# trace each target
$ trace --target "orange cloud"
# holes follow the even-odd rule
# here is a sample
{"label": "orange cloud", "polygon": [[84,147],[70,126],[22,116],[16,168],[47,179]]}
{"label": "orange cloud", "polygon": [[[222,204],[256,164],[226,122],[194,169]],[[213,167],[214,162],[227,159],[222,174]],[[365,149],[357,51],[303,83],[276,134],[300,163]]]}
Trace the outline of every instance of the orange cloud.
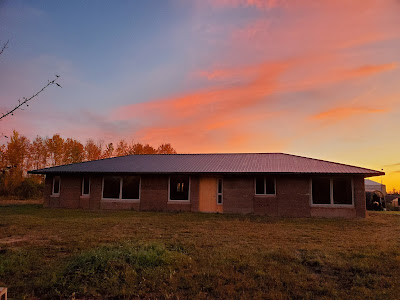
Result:
{"label": "orange cloud", "polygon": [[[257,115],[253,112],[259,105],[272,101],[270,95],[282,92],[294,92],[307,89],[319,89],[322,85],[332,84],[356,78],[366,77],[395,68],[396,64],[367,65],[349,69],[344,68],[332,71],[324,70],[319,74],[310,77],[304,76],[292,78],[290,82],[281,81],[283,77],[297,68],[302,68],[315,60],[320,64],[324,61],[329,61],[329,56],[320,58],[314,56],[301,59],[295,59],[279,62],[268,62],[256,65],[223,69],[215,69],[219,72],[214,71],[204,72],[204,74],[222,74],[227,81],[212,88],[206,89],[180,96],[120,107],[111,114],[113,120],[136,120],[140,125],[136,132],[136,136],[142,141],[154,143],[171,142],[185,150],[190,144],[197,149],[200,144],[208,148],[211,144],[216,145],[229,142],[238,146],[239,142],[245,140],[243,132],[247,126],[257,120]],[[360,114],[384,112],[382,110],[365,107],[343,107],[322,112],[312,117],[313,120],[339,120]],[[277,144],[282,145],[284,140],[277,138]],[[263,112],[263,116],[271,114],[273,110]],[[231,80],[235,83],[228,84]],[[242,135],[241,139],[235,138]],[[266,136],[271,133],[265,132]]]}
{"label": "orange cloud", "polygon": [[[180,149],[187,149],[191,147],[201,152],[201,148],[210,149],[211,145],[215,147],[232,144],[236,146],[245,140],[244,136],[249,134],[245,125],[256,121],[271,118],[271,111],[253,112],[254,107],[261,103],[269,101],[269,96],[278,90],[278,77],[292,65],[294,61],[283,61],[285,62],[267,63],[245,67],[240,72],[241,68],[235,68],[222,70],[228,77],[235,76],[240,79],[240,74],[245,74],[246,80],[233,84],[203,90],[178,97],[125,106],[115,110],[112,114],[113,120],[142,120],[144,125],[135,133],[141,141],[156,143],[170,142]],[[276,145],[282,143],[279,138],[275,138]],[[267,130],[261,135],[266,137],[270,134]],[[214,149],[222,151],[223,147]]]}
{"label": "orange cloud", "polygon": [[[149,114],[154,114],[160,117],[173,120],[212,114],[224,114],[248,107],[260,102],[277,90],[278,86],[278,78],[293,63],[290,61],[266,63],[258,65],[244,68],[244,73],[248,78],[248,82],[244,82],[240,81],[227,87],[223,86],[212,88],[173,98],[158,100],[146,103],[135,104],[122,107],[112,113],[112,118],[119,120],[130,119],[135,116],[138,117]],[[223,74],[239,74],[241,69],[222,70]]]}
{"label": "orange cloud", "polygon": [[355,77],[366,76],[371,75],[375,73],[386,72],[384,71],[392,70],[397,68],[397,63],[387,63],[389,64],[373,65],[365,65],[358,68],[352,69],[348,71],[348,78]]}
{"label": "orange cloud", "polygon": [[346,82],[350,82],[353,80],[366,77],[393,70],[397,68],[397,63],[385,63],[387,64],[373,65],[363,65],[359,67],[351,68],[338,68],[330,69],[326,66],[323,67],[327,69],[318,70],[315,74],[310,75],[304,74],[302,78],[295,80],[297,78],[291,78],[291,80],[286,81],[285,85],[282,88],[282,90],[291,92],[311,89],[315,90],[326,85],[341,83]]}
{"label": "orange cloud", "polygon": [[379,113],[383,113],[388,111],[388,109],[381,109],[365,107],[337,107],[339,108],[335,108],[321,112],[312,116],[311,117],[312,120],[323,120],[336,121],[346,119],[352,117],[356,115],[369,114]]}

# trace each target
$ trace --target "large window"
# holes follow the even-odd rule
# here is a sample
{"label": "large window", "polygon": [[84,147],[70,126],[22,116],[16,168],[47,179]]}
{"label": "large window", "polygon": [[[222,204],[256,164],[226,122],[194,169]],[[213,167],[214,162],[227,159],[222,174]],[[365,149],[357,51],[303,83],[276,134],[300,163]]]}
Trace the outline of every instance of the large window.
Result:
{"label": "large window", "polygon": [[122,178],[122,199],[139,199],[139,195],[140,177],[138,176],[125,176],[123,177]]}
{"label": "large window", "polygon": [[331,182],[330,178],[314,178],[312,182],[312,194],[313,204],[330,204],[331,202],[331,196],[330,192],[331,188],[331,186],[330,188]]}
{"label": "large window", "polygon": [[84,176],[82,180],[82,196],[89,196],[90,194],[90,177],[86,176]]}
{"label": "large window", "polygon": [[60,187],[61,183],[60,176],[55,176],[53,179],[52,191],[52,195],[55,196],[59,196],[60,194]]}
{"label": "large window", "polygon": [[271,176],[266,176],[260,175],[255,177],[255,194],[258,195],[275,195],[275,178]]}
{"label": "large window", "polygon": [[126,200],[138,200],[140,192],[140,176],[106,176],[103,180],[103,199]]}
{"label": "large window", "polygon": [[169,196],[169,200],[189,200],[189,176],[171,176],[170,179],[170,183],[169,190],[170,194]]}
{"label": "large window", "polygon": [[339,204],[351,205],[352,203],[352,186],[351,179],[347,178],[337,178],[333,179],[333,203],[341,205]]}
{"label": "large window", "polygon": [[353,198],[352,183],[351,178],[312,178],[312,204],[317,205],[353,205]]}
{"label": "large window", "polygon": [[218,178],[217,181],[217,204],[222,204],[223,202],[223,182],[222,178]]}

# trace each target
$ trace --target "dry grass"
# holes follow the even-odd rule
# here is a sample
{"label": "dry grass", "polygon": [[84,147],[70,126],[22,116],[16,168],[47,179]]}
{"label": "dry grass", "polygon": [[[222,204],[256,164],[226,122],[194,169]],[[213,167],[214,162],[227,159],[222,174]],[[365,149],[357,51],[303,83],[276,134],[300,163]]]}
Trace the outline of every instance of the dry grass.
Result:
{"label": "dry grass", "polygon": [[18,205],[37,204],[43,204],[43,199],[27,199],[29,200],[23,199],[15,199],[3,198],[5,199],[0,198],[0,206]]}
{"label": "dry grass", "polygon": [[291,298],[314,299],[343,299],[397,299],[400,294],[400,213],[371,213],[367,219],[348,220],[328,219],[294,219],[247,216],[185,213],[119,212],[95,212],[75,210],[58,210],[44,209],[39,205],[10,206],[0,207],[0,283],[10,287],[10,295],[19,298],[68,298],[74,296],[78,298],[98,297],[102,295],[118,298],[251,298],[284,299]]}

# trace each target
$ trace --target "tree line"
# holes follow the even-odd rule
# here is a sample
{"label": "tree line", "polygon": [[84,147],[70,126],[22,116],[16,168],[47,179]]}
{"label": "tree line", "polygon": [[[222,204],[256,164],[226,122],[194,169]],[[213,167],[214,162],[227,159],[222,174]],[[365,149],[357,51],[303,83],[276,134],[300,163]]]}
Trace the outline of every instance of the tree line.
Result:
{"label": "tree line", "polygon": [[84,144],[77,140],[72,138],[63,138],[59,134],[55,134],[51,137],[42,137],[38,136],[32,141],[15,130],[7,143],[0,145],[0,195],[5,196],[17,196],[25,198],[40,196],[43,183],[43,176],[39,175],[28,175],[27,171],[33,169],[38,169],[60,165],[127,155],[152,154],[175,154],[176,150],[168,143],[160,145],[156,148],[148,144],[144,144],[136,142],[129,143],[123,139],[119,141],[116,145],[112,143],[96,142],[92,139],[88,139]]}

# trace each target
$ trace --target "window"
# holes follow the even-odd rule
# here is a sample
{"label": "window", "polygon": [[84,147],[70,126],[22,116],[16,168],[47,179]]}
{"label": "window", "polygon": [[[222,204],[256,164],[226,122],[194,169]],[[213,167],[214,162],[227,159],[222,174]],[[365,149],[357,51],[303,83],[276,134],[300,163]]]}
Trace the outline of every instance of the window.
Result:
{"label": "window", "polygon": [[353,191],[352,182],[351,178],[312,178],[312,204],[319,205],[353,205]]}
{"label": "window", "polygon": [[258,195],[275,195],[275,178],[271,176],[265,176],[259,175],[261,176],[256,176],[255,181],[255,194]]}
{"label": "window", "polygon": [[328,178],[314,178],[312,184],[312,194],[313,204],[330,204],[331,199],[330,190],[330,179]]}
{"label": "window", "polygon": [[120,177],[114,176],[106,176],[105,178],[104,176],[103,187],[103,198],[114,199],[119,199],[120,197]]}
{"label": "window", "polygon": [[52,194],[52,195],[57,196],[61,195],[60,194],[60,178],[59,176],[55,176],[53,179]]}
{"label": "window", "polygon": [[222,204],[223,202],[223,182],[222,178],[218,178],[220,179],[217,179],[217,204]]}
{"label": "window", "polygon": [[347,178],[335,178],[337,179],[333,179],[333,202],[334,204],[345,205],[351,205],[352,203],[352,188],[351,179]]}
{"label": "window", "polygon": [[103,178],[103,199],[126,200],[139,200],[140,188],[140,176],[107,176]]}
{"label": "window", "polygon": [[89,196],[90,194],[90,177],[84,176],[82,180],[82,196]]}
{"label": "window", "polygon": [[189,200],[189,176],[171,176],[170,178],[170,182],[169,191],[170,191],[169,200]]}
{"label": "window", "polygon": [[122,177],[122,179],[123,184],[122,185],[122,199],[139,199],[139,195],[140,177],[138,176],[126,176]]}

